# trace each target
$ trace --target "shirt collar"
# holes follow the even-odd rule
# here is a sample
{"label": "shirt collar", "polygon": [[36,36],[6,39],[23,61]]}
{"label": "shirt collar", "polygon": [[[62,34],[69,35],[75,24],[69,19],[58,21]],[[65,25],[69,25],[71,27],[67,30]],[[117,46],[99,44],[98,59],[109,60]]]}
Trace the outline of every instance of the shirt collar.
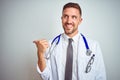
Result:
{"label": "shirt collar", "polygon": [[[73,41],[73,42],[77,43],[80,36],[79,32],[74,36],[72,37]],[[64,39],[64,40],[68,42],[68,39],[71,37],[67,36],[64,32],[62,35]]]}

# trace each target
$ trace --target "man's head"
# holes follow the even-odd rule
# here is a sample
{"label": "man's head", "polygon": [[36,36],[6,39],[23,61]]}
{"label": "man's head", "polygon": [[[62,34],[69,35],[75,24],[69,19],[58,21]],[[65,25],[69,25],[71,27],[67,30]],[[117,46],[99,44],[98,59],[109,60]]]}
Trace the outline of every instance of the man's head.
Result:
{"label": "man's head", "polygon": [[82,12],[81,8],[78,3],[74,3],[70,2],[70,3],[65,4],[63,8],[63,12],[66,8],[75,8],[79,10],[80,16],[82,16]]}
{"label": "man's head", "polygon": [[78,27],[82,20],[81,15],[82,17],[82,12],[80,7],[77,3],[73,3],[71,2],[66,4],[65,4],[63,8],[62,15],[61,20],[62,18],[62,23],[64,31],[69,37],[72,37],[78,33]]}

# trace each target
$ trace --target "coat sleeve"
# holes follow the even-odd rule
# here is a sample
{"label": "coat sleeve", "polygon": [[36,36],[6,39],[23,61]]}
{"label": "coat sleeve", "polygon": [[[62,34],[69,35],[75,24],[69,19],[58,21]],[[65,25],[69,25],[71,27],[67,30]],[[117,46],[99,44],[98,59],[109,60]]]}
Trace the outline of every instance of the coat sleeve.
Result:
{"label": "coat sleeve", "polygon": [[37,70],[43,80],[50,80],[50,67],[49,60],[47,60],[46,63],[46,67],[41,73],[41,71],[39,68],[37,63]]}
{"label": "coat sleeve", "polygon": [[[46,67],[41,73],[41,71],[38,66],[38,63],[37,66],[37,70],[43,80],[51,80],[52,76],[51,78],[51,70],[50,59],[46,59]],[[48,48],[45,54],[45,58],[46,56],[49,52],[49,48]],[[49,41],[49,45],[52,46],[50,45],[51,41]]]}
{"label": "coat sleeve", "polygon": [[96,52],[97,62],[96,71],[96,75],[95,80],[106,80],[106,73],[103,59],[101,50],[98,42],[96,44]]}

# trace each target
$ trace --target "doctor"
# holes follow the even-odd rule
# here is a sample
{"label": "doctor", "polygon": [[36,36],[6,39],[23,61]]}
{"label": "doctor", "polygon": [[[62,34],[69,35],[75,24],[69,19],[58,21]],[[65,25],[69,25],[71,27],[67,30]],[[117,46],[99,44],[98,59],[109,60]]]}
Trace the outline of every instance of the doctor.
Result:
{"label": "doctor", "polygon": [[101,51],[99,45],[96,41],[85,38],[78,30],[78,26],[81,24],[82,20],[81,15],[82,17],[82,12],[80,7],[77,3],[73,3],[72,2],[65,4],[63,8],[61,20],[62,20],[62,24],[64,31],[65,32],[61,34],[54,38],[53,41],[49,42],[47,40],[43,39],[39,40],[35,40],[34,43],[35,43],[37,48],[38,62],[37,69],[39,73],[43,80],[106,80],[106,76],[104,64]]}

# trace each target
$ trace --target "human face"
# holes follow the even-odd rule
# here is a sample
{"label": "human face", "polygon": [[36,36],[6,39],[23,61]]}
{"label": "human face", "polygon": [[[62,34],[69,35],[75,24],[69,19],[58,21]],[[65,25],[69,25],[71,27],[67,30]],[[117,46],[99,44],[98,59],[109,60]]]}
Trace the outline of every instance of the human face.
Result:
{"label": "human face", "polygon": [[78,32],[78,27],[82,20],[81,16],[78,9],[74,8],[65,8],[67,9],[63,9],[65,10],[63,11],[61,19],[62,19],[62,24],[65,34],[69,36],[70,37],[71,37],[75,36]]}

